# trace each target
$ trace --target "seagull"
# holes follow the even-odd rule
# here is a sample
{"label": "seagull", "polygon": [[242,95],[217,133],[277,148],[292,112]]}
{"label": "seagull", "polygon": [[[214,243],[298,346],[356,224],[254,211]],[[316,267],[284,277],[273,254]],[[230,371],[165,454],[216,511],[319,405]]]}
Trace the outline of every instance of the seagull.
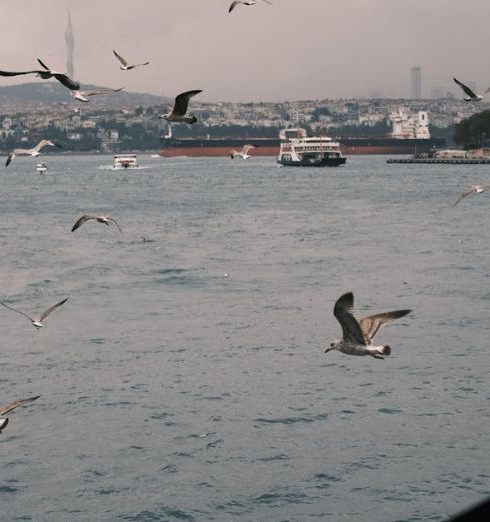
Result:
{"label": "seagull", "polygon": [[336,301],[333,312],[342,327],[343,339],[334,341],[325,351],[338,350],[344,353],[352,355],[370,355],[377,359],[381,359],[391,354],[391,350],[390,346],[376,346],[372,344],[374,338],[379,329],[385,324],[406,315],[412,311],[408,309],[392,311],[373,315],[365,317],[358,322],[352,314],[354,299],[353,293],[349,292],[344,294]]}
{"label": "seagull", "polygon": [[454,204],[452,205],[455,206],[463,199],[468,196],[472,193],[481,193],[485,192],[486,189],[490,188],[490,185],[476,184],[474,184],[461,194]]}
{"label": "seagull", "polygon": [[20,400],[13,402],[2,408],[0,408],[0,433],[4,430],[10,420],[7,418],[2,418],[1,416],[11,411],[20,406],[22,406],[35,400],[39,398],[40,395]]}
{"label": "seagull", "polygon": [[113,52],[116,57],[122,65],[120,68],[122,70],[130,70],[136,67],[148,65],[151,62],[139,63],[141,64],[128,65],[128,62],[120,55],[114,50],[113,51]]}
{"label": "seagull", "polygon": [[187,91],[180,94],[175,98],[175,102],[172,111],[159,117],[164,119],[170,122],[180,122],[192,124],[197,122],[196,116],[185,116],[187,111],[190,98],[202,92],[202,90],[190,90],[192,91]]}
{"label": "seagull", "polygon": [[482,100],[484,95],[489,92],[490,92],[490,88],[486,89],[482,94],[477,94],[471,89],[467,86],[453,77],[454,82],[459,85],[464,92],[468,95],[468,98],[464,98],[465,101],[470,102],[477,102]]}
{"label": "seagull", "polygon": [[232,150],[230,151],[230,155],[231,159],[233,159],[237,156],[241,157],[243,159],[247,159],[251,157],[248,153],[250,149],[255,148],[255,147],[256,146],[247,144],[242,147],[242,148],[240,152],[235,151],[237,150]]}
{"label": "seagull", "polygon": [[82,102],[87,102],[91,101],[88,98],[92,96],[103,95],[114,92],[118,92],[124,89],[124,87],[116,89],[106,89],[98,91],[70,90],[70,95],[74,98]]}
{"label": "seagull", "polygon": [[6,167],[10,164],[17,155],[29,155],[33,157],[39,156],[41,149],[47,145],[62,148],[60,144],[51,140],[43,139],[34,147],[29,149],[17,148],[10,151],[7,158],[6,163]]}
{"label": "seagull", "polygon": [[71,232],[73,232],[77,229],[84,223],[89,220],[96,220],[97,222],[106,224],[108,227],[112,222],[122,234],[122,230],[116,221],[111,217],[107,216],[91,215],[87,214],[80,217],[72,227]]}
{"label": "seagull", "polygon": [[58,72],[51,70],[38,58],[37,61],[41,65],[42,69],[16,72],[8,71],[0,71],[0,76],[4,76],[8,77],[13,76],[29,74],[35,74],[39,77],[43,79],[49,79],[53,77],[66,87],[71,90],[80,90],[80,84],[76,81],[70,78],[67,74]]}
{"label": "seagull", "polygon": [[[257,0],[234,0],[230,6],[229,9],[229,13],[231,13],[234,8],[239,4],[248,5],[246,6],[255,5]],[[273,4],[268,0],[262,0],[268,4],[271,5]]]}
{"label": "seagull", "polygon": [[37,317],[33,318],[21,311],[9,306],[2,302],[0,304],[8,309],[18,313],[29,319],[33,325],[38,329],[44,327],[42,323],[43,320],[56,309],[62,305],[67,301],[68,297],[49,308],[44,311]]}

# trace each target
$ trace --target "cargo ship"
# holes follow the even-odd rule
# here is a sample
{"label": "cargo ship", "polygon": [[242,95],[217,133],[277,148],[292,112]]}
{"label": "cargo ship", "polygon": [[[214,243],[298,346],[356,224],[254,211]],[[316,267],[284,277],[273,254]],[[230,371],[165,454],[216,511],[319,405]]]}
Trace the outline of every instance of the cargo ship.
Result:
{"label": "cargo ship", "polygon": [[[389,136],[373,137],[334,137],[335,141],[339,143],[342,154],[348,155],[361,154],[392,154],[390,155],[428,153],[432,150],[445,147],[445,138],[431,137],[428,128],[428,119],[426,111],[419,111],[415,116],[408,114],[403,108],[395,111],[390,115],[392,126],[392,131]],[[229,156],[232,149],[239,149],[245,144],[255,145],[253,156],[278,156],[280,149],[281,140],[279,136],[275,138],[227,137],[213,137],[209,135],[205,137],[174,137],[170,128],[168,133],[163,137],[163,146],[159,153],[163,157],[184,156]]]}

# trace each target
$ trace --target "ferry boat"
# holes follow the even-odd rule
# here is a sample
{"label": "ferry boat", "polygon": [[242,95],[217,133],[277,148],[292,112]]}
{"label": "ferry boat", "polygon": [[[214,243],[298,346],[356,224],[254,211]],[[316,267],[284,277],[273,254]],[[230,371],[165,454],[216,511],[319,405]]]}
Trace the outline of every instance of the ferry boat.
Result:
{"label": "ferry boat", "polygon": [[346,159],[342,154],[339,142],[334,142],[331,138],[323,136],[317,137],[307,137],[305,129],[299,128],[282,129],[279,136],[281,141],[279,155],[277,161],[281,164],[287,166],[338,166],[346,163]]}
{"label": "ferry boat", "polygon": [[47,170],[47,164],[44,162],[38,162],[36,166],[36,171],[41,174],[45,173]]}
{"label": "ferry boat", "polygon": [[138,168],[137,158],[136,154],[116,154],[114,156],[113,169],[119,169]]}

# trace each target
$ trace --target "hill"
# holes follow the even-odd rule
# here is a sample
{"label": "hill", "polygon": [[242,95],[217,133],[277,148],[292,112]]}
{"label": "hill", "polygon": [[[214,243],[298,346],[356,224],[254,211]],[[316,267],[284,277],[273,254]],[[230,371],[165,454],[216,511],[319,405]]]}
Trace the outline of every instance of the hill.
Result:
{"label": "hill", "polygon": [[[67,89],[56,81],[38,81],[40,82],[25,83],[16,85],[0,86],[0,112],[27,112],[34,108],[39,110],[40,106],[58,104],[68,104],[95,107],[104,107],[114,109],[123,107],[130,108],[144,106],[164,105],[170,102],[170,98],[143,93],[129,92],[124,90],[119,92],[102,96],[95,96],[91,98],[89,103],[81,103],[71,98]],[[99,90],[108,88],[94,85],[83,85],[83,90]]]}

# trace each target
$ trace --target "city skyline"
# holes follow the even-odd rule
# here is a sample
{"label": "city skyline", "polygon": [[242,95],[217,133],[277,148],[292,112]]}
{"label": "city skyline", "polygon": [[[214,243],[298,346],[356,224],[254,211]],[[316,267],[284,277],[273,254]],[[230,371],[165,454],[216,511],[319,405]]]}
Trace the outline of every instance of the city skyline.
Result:
{"label": "city skyline", "polygon": [[[308,7],[293,0],[276,1],[272,6],[262,3],[228,12],[228,0],[183,0],[179,2],[148,0],[138,5],[128,0],[85,1],[47,0],[43,3],[43,24],[37,24],[38,6],[33,0],[5,0],[2,7],[4,14],[0,36],[4,44],[0,67],[6,71],[33,67],[38,56],[59,70],[66,61],[66,45],[63,38],[70,10],[77,46],[75,77],[84,84],[124,86],[129,90],[173,97],[184,89],[203,89],[202,98],[209,101],[274,101],[310,99],[366,97],[373,93],[382,97],[410,97],[410,88],[406,71],[416,62],[424,71],[425,92],[433,92],[436,88],[459,95],[451,80],[454,75],[485,89],[490,82],[483,69],[475,66],[486,59],[484,52],[490,41],[484,21],[490,12],[490,6],[482,0],[471,0],[471,4],[481,15],[472,24],[471,30],[461,25],[459,20],[467,14],[467,7],[434,0],[428,5],[421,0],[415,0],[408,6],[386,0],[335,0],[327,4],[322,0],[308,0]],[[113,48],[134,61],[149,60],[151,64],[144,70],[125,72],[119,70],[112,54]],[[23,83],[25,79],[4,79],[1,84]],[[324,21],[336,19],[326,30]],[[442,8],[444,12],[444,24],[439,23]],[[465,52],[472,45],[472,54]]]}

